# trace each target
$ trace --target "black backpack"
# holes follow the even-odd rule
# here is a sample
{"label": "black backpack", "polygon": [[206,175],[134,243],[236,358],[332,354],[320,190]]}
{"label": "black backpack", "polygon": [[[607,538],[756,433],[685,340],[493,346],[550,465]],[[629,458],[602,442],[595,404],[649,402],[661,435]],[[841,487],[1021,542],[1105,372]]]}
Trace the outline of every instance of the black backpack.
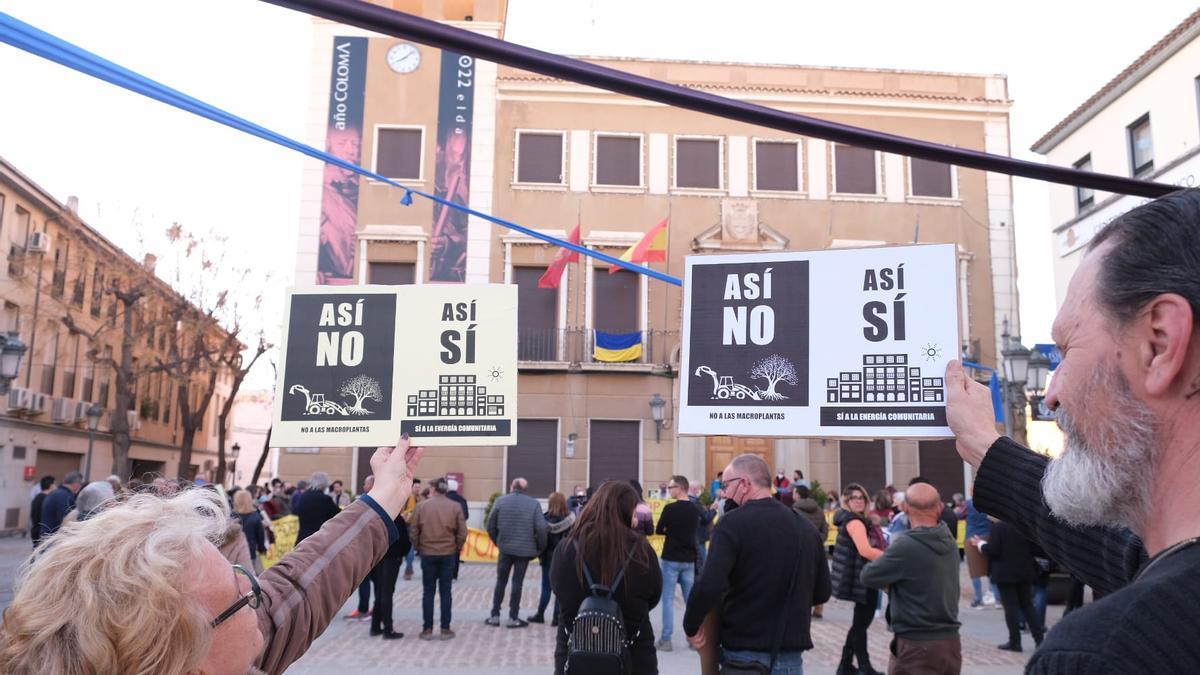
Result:
{"label": "black backpack", "polygon": [[[627,640],[622,611],[613,596],[624,575],[637,543],[635,542],[630,548],[623,565],[610,586],[595,583],[585,562],[581,563],[590,594],[581,604],[568,636],[567,657],[564,671],[570,675],[629,675],[632,671],[632,664],[629,648],[631,641]],[[576,554],[582,560],[582,552],[576,540]]]}

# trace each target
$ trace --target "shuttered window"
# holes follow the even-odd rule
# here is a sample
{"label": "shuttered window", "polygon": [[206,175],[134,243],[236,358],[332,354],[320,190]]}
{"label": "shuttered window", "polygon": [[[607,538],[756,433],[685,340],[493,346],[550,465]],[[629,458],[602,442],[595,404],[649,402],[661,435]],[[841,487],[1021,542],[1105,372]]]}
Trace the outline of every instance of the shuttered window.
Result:
{"label": "shuttered window", "polygon": [[911,174],[911,192],[913,196],[944,198],[953,198],[952,167],[948,164],[916,158],[911,158],[910,162]]}
{"label": "shuttered window", "polygon": [[880,440],[870,441],[840,441],[841,487],[842,491],[849,483],[859,483],[871,494],[880,489],[886,484],[886,474],[884,441]]}
{"label": "shuttered window", "polygon": [[590,486],[597,487],[606,480],[621,480],[640,479],[639,453],[640,439],[640,423],[635,421],[592,420],[590,425],[589,464]]}
{"label": "shuttered window", "polygon": [[721,189],[721,150],[720,141],[716,139],[677,139],[676,144],[676,188]]}
{"label": "shuttered window", "polygon": [[799,143],[787,141],[757,141],[755,147],[755,189],[766,191],[798,191],[800,187],[799,183],[798,160]]}
{"label": "shuttered window", "polygon": [[954,439],[919,441],[919,474],[938,490],[943,502],[950,502],[954,493],[964,493],[964,469],[963,462],[958,453]]}
{"label": "shuttered window", "polygon": [[641,136],[618,136],[596,135],[595,181],[596,185],[621,186],[640,186],[642,182],[641,177]]}
{"label": "shuttered window", "polygon": [[607,269],[596,269],[593,274],[594,316],[594,327],[598,330],[615,333],[628,333],[640,330],[639,313],[639,275],[624,270],[610,275]]}
{"label": "shuttered window", "polygon": [[518,286],[518,359],[525,361],[556,361],[558,350],[557,316],[558,310],[558,289],[538,288],[538,281],[545,272],[545,267],[513,267],[513,280]]}
{"label": "shuttered window", "polygon": [[557,489],[556,480],[556,466],[558,439],[558,420],[518,419],[517,424],[518,445],[507,447],[506,458],[506,475],[508,484],[515,478],[522,477],[528,481],[528,495],[538,498],[544,498]]}
{"label": "shuttered window", "polygon": [[563,150],[564,136],[560,133],[544,133],[522,132],[518,134],[517,163],[517,182],[528,183],[563,184]]}
{"label": "shuttered window", "polygon": [[421,166],[423,135],[421,129],[392,128],[379,128],[377,132],[377,141],[376,172],[388,178],[399,179],[419,179],[421,175]]}
{"label": "shuttered window", "polygon": [[414,283],[415,277],[415,263],[385,262],[371,262],[368,267],[369,283],[384,285],[410,285]]}
{"label": "shuttered window", "polygon": [[842,194],[878,194],[875,153],[873,150],[845,145],[836,145],[834,150],[835,176],[835,183],[834,192]]}

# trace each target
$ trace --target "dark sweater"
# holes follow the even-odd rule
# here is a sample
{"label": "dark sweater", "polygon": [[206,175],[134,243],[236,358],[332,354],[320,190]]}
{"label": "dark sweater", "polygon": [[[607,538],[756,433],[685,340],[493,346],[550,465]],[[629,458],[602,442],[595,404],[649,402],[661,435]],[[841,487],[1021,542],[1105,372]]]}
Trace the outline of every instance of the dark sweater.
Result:
{"label": "dark sweater", "polygon": [[656,528],[656,534],[665,535],[661,558],[672,562],[695,562],[697,555],[697,532],[701,516],[700,508],[688,500],[677,500],[667,505],[663,510]]}
{"label": "dark sweater", "polygon": [[[715,528],[707,559],[688,599],[683,624],[687,636],[695,635],[710,610],[720,607],[720,643],[727,650],[771,651],[780,617],[787,613],[781,651],[807,650],[813,647],[810,635],[811,607],[830,598],[830,577],[818,533],[809,522],[775,499],[755,499],[747,502],[735,510],[727,511]],[[786,591],[795,572],[795,586],[790,602]]]}
{"label": "dark sweater", "polygon": [[1127,529],[1069,526],[1051,516],[1041,496],[1041,482],[1048,460],[1004,438],[991,446],[977,473],[974,498],[976,507],[1013,525],[1041,547],[1056,562],[1089,585],[1110,595],[1069,614],[1054,627],[1027,665],[1027,674],[1200,673],[1200,644],[1195,639],[1196,626],[1200,625],[1200,580],[1195,571],[1200,565],[1200,546],[1189,547],[1162,558],[1137,581],[1130,583],[1147,556],[1140,539]]}
{"label": "dark sweater", "polygon": [[889,611],[890,625],[895,635],[914,640],[952,639],[959,634],[958,603],[960,591],[959,560],[956,540],[940,522],[936,526],[912,528],[895,537],[882,556],[867,564],[862,570],[861,580],[867,587],[882,589],[891,585]]}
{"label": "dark sweater", "polygon": [[1013,584],[1031,584],[1038,579],[1039,571],[1029,540],[1017,530],[1001,520],[993,525],[989,538],[983,545],[982,552],[989,560],[989,576],[992,582],[998,585]]}
{"label": "dark sweater", "polygon": [[306,490],[301,496],[293,513],[298,516],[299,524],[296,541],[297,545],[306,538],[317,532],[325,522],[337,516],[340,510],[330,496],[319,490]]}
{"label": "dark sweater", "polygon": [[[657,673],[657,653],[654,646],[654,634],[649,615],[650,611],[658,604],[662,594],[662,575],[656,554],[644,538],[639,537],[637,544],[641,549],[641,555],[650,562],[647,567],[631,561],[615,593],[615,598],[621,609],[627,640],[631,641],[630,653],[633,661],[633,672],[637,675],[653,675]],[[576,560],[577,550],[573,539],[568,538],[559,543],[551,563],[551,585],[561,604],[561,622],[557,631],[555,654],[555,674],[563,673],[567,656],[568,630],[573,624],[581,604],[590,593],[579,576]],[[600,579],[600,559],[585,552],[585,559],[594,580],[598,583],[611,583],[612,579]]]}

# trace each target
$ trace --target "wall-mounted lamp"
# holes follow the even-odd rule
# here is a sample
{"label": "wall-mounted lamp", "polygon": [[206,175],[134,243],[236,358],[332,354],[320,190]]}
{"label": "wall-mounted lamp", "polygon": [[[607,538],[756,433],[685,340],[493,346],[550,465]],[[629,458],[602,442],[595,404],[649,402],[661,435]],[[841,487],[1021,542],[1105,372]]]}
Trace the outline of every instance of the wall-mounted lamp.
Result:
{"label": "wall-mounted lamp", "polygon": [[656,431],[656,443],[661,441],[661,431],[664,427],[666,423],[664,418],[665,414],[666,401],[662,399],[658,393],[654,393],[649,403],[651,410],[652,419],[654,420]]}
{"label": "wall-mounted lamp", "polygon": [[574,458],[575,454],[575,444],[578,437],[578,433],[570,432],[567,437],[565,452],[567,458]]}

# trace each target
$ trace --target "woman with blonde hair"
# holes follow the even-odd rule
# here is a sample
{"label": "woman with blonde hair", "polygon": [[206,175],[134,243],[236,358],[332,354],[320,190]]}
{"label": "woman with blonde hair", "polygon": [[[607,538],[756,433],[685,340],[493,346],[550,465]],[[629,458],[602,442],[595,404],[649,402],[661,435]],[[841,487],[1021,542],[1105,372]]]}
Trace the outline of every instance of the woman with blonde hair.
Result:
{"label": "woman with blonde hair", "polygon": [[423,452],[403,439],[395,448],[378,448],[370,462],[377,481],[372,492],[351,505],[259,578],[245,568],[229,565],[212,542],[222,539],[230,515],[222,495],[203,489],[186,489],[172,496],[138,494],[81,522],[71,523],[42,544],[20,571],[12,603],[4,612],[0,638],[0,673],[71,675],[113,674],[152,675],[279,673],[302,655],[398,535],[393,521],[411,492],[411,476]]}
{"label": "woman with blonde hair", "polygon": [[263,569],[260,554],[265,554],[267,550],[264,521],[254,502],[252,495],[246,490],[240,490],[234,494],[234,508],[235,518],[240,521],[241,529],[249,549],[250,556],[253,567],[256,573],[261,573]]}
{"label": "woman with blonde hair", "polygon": [[[544,615],[552,595],[550,580],[550,570],[556,548],[562,539],[566,537],[576,519],[575,514],[569,509],[565,495],[556,491],[549,494],[547,510],[544,515],[547,522],[547,543],[539,557],[542,574],[541,592],[537,613],[527,619],[531,623],[545,623]],[[552,627],[559,624],[559,603],[556,597],[551,622]]]}
{"label": "woman with blonde hair", "polygon": [[[881,529],[870,522],[868,513],[869,497],[867,491],[860,484],[850,483],[843,488],[844,508],[836,513],[833,523],[838,529],[832,561],[831,579],[834,597],[854,603],[852,624],[846,637],[837,674],[857,673],[864,675],[875,675],[879,672],[873,669],[869,660],[867,633],[878,602],[878,591],[865,586],[861,580],[862,569],[867,563],[883,555],[885,544]],[[851,665],[857,659],[857,670]]]}

